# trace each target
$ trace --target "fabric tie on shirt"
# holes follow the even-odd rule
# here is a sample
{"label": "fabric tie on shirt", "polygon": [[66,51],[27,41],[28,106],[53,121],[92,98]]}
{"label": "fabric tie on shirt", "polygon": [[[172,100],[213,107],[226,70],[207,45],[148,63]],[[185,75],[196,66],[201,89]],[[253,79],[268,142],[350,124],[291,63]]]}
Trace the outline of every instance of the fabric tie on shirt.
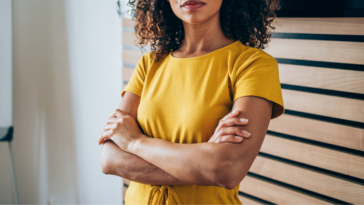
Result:
{"label": "fabric tie on shirt", "polygon": [[[150,192],[149,198],[148,201],[148,205],[150,204],[157,205],[165,205],[163,204],[170,205],[175,204],[179,205],[183,205],[182,204],[176,192],[171,186],[167,185],[155,185]],[[156,203],[153,203],[153,199],[156,198]]]}

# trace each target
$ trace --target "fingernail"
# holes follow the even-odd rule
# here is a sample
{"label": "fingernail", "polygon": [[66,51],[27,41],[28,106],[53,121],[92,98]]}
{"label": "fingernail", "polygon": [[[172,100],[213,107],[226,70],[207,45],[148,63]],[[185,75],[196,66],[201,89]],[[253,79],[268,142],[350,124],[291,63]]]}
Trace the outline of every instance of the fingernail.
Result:
{"label": "fingernail", "polygon": [[252,134],[244,130],[242,130],[242,133],[246,136],[248,137]]}
{"label": "fingernail", "polygon": [[238,140],[240,142],[244,139],[241,137],[235,136],[234,138]]}
{"label": "fingernail", "polygon": [[231,113],[235,113],[233,114],[237,113],[238,109],[236,109]]}
{"label": "fingernail", "polygon": [[242,118],[240,118],[240,121],[245,122],[247,123],[248,121],[248,119]]}

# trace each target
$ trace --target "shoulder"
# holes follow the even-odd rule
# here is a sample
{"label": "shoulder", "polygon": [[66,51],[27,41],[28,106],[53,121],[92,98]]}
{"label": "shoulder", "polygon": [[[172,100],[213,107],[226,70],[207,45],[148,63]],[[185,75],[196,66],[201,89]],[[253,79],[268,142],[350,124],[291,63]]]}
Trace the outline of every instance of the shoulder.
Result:
{"label": "shoulder", "polygon": [[271,63],[276,64],[277,62],[275,58],[266,52],[260,49],[243,45],[244,44],[240,44],[239,47],[241,47],[242,52],[239,53],[239,56],[236,63],[241,63],[239,64],[246,63],[246,62],[249,63],[256,61]]}
{"label": "shoulder", "polygon": [[154,53],[151,51],[148,52],[144,54],[143,55],[141,59],[145,65],[150,65],[154,60]]}
{"label": "shoulder", "polygon": [[257,48],[246,46],[242,44],[238,46],[240,51],[237,56],[233,67],[232,66],[231,74],[241,72],[245,70],[252,70],[250,71],[258,70],[273,71],[277,71],[278,73],[278,63],[276,59],[272,56],[266,52]]}
{"label": "shoulder", "polygon": [[269,76],[273,77],[278,76],[279,72],[278,65],[276,59],[266,52],[257,48],[246,46],[242,44],[240,46],[242,47],[241,51],[237,56],[232,67],[231,66],[229,72],[230,78],[234,81],[239,78],[243,76],[254,78],[263,78]]}
{"label": "shoulder", "polygon": [[144,73],[148,73],[148,71],[152,64],[154,60],[154,55],[152,51],[150,51],[148,52],[143,54],[140,58],[137,65],[137,68],[143,70]]}

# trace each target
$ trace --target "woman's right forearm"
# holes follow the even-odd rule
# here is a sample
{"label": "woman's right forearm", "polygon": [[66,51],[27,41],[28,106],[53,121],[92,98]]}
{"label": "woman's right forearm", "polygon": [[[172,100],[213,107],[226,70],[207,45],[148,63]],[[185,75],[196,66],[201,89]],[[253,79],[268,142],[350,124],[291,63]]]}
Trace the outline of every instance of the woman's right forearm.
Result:
{"label": "woman's right forearm", "polygon": [[145,184],[154,185],[176,185],[191,184],[180,180],[181,179],[176,178],[158,167],[157,167],[141,158],[135,155],[126,152],[121,149],[115,144],[111,141],[106,141],[102,147],[101,156],[101,163],[103,172],[106,174],[116,175],[133,181]]}

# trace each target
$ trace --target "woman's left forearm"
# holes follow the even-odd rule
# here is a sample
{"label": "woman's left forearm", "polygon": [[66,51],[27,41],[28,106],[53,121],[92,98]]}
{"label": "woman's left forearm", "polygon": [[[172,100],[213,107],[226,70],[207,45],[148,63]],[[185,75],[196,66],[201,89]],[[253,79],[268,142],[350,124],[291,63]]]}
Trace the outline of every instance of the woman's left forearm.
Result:
{"label": "woman's left forearm", "polygon": [[[236,186],[236,179],[241,177],[244,169],[245,163],[240,163],[244,159],[240,156],[244,151],[240,144],[222,143],[224,144],[208,143],[184,144],[179,144],[159,139],[153,138],[143,137],[131,146],[130,152],[157,166],[173,176],[184,181],[188,181],[196,185],[217,186],[228,188],[232,188]],[[246,172],[250,168],[247,167]]]}
{"label": "woman's left forearm", "polygon": [[213,143],[179,144],[155,138],[150,138],[144,135],[140,132],[134,119],[121,110],[117,110],[114,117],[108,121],[108,129],[103,132],[101,139],[111,139],[122,149],[130,153],[134,154],[165,171],[171,175],[183,181],[198,185],[208,185],[219,186],[227,188],[234,188],[245,176],[257,155],[263,142],[270,121],[273,105],[273,103],[263,98],[252,96],[246,96],[236,99],[233,109],[237,108],[241,111],[238,118],[245,118],[249,119],[249,124],[244,127],[245,131],[252,133],[250,139],[245,139],[243,143],[238,144],[226,143]]}

